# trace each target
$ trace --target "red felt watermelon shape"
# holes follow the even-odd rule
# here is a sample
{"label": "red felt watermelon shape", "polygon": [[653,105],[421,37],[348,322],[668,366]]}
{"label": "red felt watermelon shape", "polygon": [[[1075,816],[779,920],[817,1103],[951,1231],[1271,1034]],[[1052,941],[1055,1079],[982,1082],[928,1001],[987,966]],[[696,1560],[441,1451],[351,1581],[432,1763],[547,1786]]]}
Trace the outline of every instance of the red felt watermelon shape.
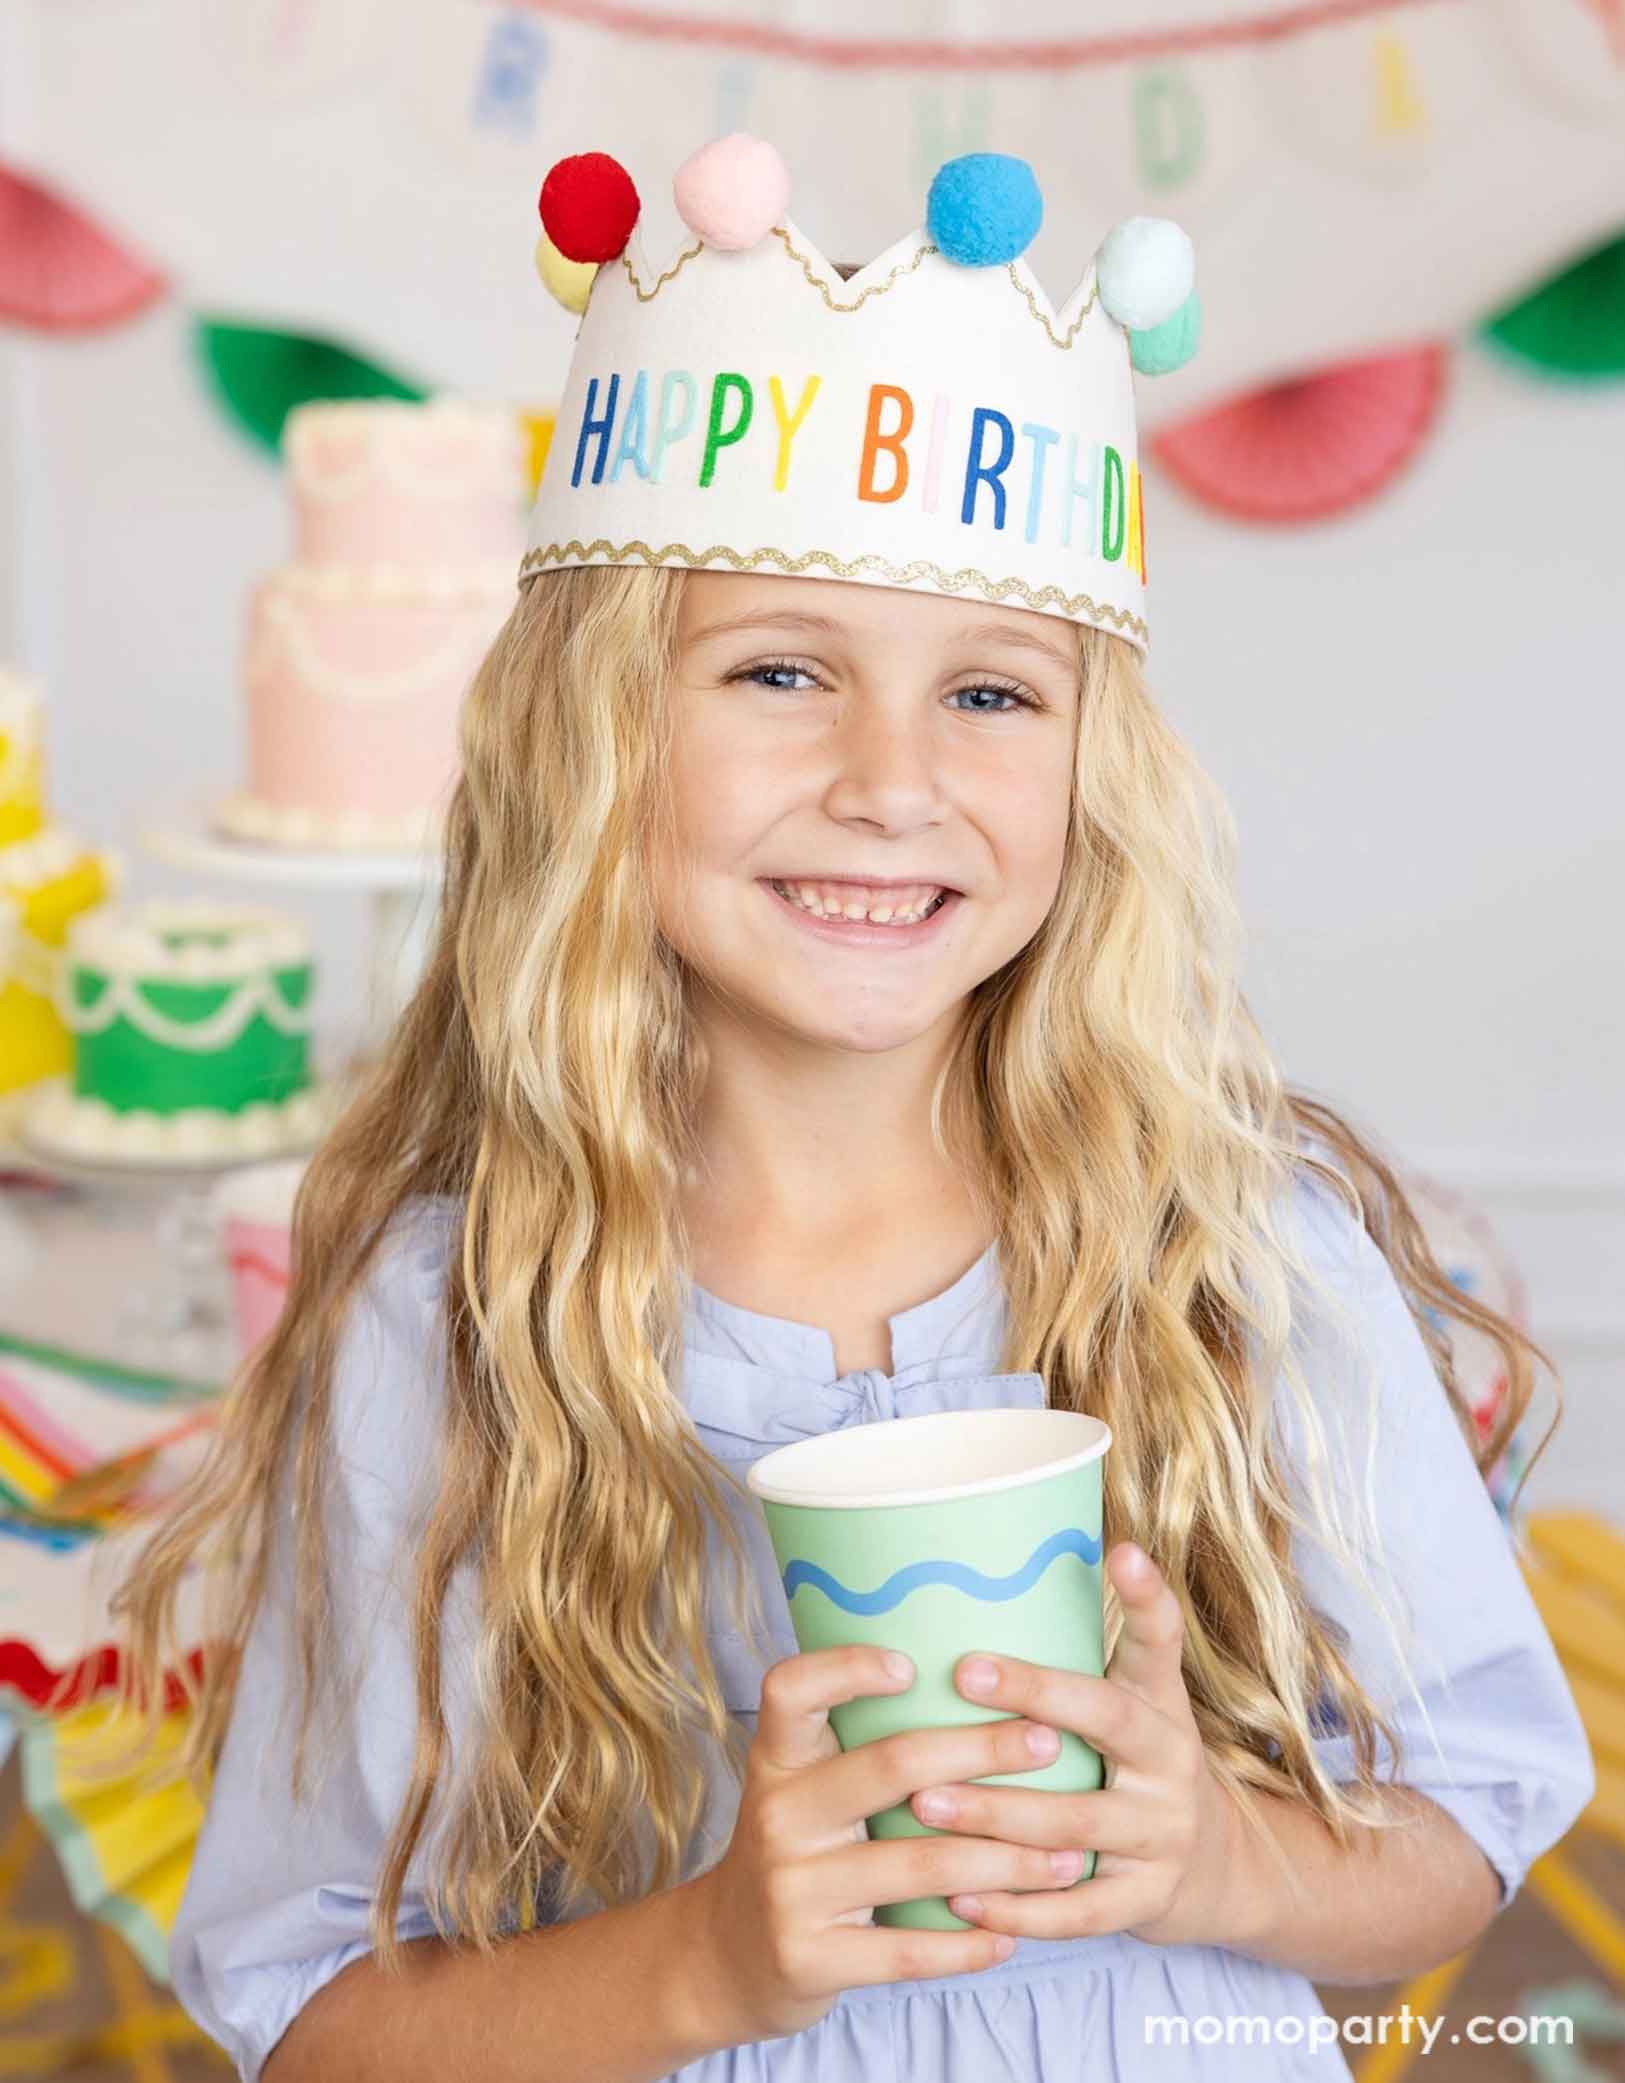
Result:
{"label": "red felt watermelon shape", "polygon": [[136,315],[165,292],[165,279],[61,199],[14,170],[0,167],[0,318],[44,330],[74,332],[113,324]]}
{"label": "red felt watermelon shape", "polygon": [[1149,442],[1150,454],[1194,497],[1238,517],[1266,524],[1321,518],[1360,504],[1388,483],[1422,444],[1439,407],[1446,375],[1447,348],[1430,345],[1347,364],[1271,386],[1174,425]]}

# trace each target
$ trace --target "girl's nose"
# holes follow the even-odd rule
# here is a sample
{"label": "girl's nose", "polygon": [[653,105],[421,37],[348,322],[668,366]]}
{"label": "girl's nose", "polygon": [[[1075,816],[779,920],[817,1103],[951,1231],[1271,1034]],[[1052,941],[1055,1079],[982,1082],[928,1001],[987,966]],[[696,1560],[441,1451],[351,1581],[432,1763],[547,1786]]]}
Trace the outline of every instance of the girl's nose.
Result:
{"label": "girl's nose", "polygon": [[916,718],[905,719],[877,711],[865,715],[853,714],[843,720],[836,737],[839,782],[849,790],[893,799],[905,811],[921,799],[933,797],[937,790],[936,753],[929,729]]}

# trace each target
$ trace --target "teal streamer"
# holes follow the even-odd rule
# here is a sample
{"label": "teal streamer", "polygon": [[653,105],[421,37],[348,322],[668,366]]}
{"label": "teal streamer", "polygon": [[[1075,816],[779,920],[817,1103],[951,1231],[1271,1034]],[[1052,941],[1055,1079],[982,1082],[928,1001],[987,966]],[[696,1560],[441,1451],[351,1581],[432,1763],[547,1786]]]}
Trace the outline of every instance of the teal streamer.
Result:
{"label": "teal streamer", "polygon": [[1523,2020],[1567,2018],[1575,2029],[1572,2045],[1529,2038],[1517,2044],[1516,2051],[1544,2083],[1612,2083],[1613,2069],[1605,2071],[1586,2059],[1580,2050],[1584,2040],[1625,2041],[1625,2007],[1601,1983],[1585,1978],[1563,1983],[1525,1988],[1519,1996],[1517,2015]]}

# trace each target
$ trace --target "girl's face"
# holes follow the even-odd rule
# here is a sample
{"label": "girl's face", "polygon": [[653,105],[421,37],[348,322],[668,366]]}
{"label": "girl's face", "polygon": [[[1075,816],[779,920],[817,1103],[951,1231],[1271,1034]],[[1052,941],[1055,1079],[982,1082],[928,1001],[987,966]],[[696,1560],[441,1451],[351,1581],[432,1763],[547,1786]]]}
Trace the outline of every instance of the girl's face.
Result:
{"label": "girl's face", "polygon": [[[679,953],[741,1012],[830,1047],[883,1051],[916,1039],[951,1017],[970,989],[1014,957],[1040,927],[1056,894],[1068,822],[1077,694],[1075,626],[1033,611],[869,585],[751,574],[689,572],[681,605],[670,774],[677,853],[661,833],[656,850],[659,924]],[[947,887],[949,898],[922,926],[824,924],[791,907],[773,885],[816,888],[826,904],[911,907]],[[912,885],[900,893],[852,887],[853,877]]]}

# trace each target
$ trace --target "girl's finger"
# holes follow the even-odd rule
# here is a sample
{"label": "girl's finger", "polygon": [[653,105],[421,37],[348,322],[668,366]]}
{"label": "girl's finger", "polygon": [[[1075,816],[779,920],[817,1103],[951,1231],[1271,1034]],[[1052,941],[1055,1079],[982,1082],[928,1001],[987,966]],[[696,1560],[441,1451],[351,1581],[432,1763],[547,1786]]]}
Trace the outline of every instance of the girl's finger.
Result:
{"label": "girl's finger", "polygon": [[1041,1789],[1006,1788],[979,1783],[936,1790],[948,1794],[954,1803],[952,1816],[941,1818],[926,1812],[924,1795],[915,1796],[912,1806],[918,1818],[932,1828],[1054,1850],[1083,1848],[1141,1858],[1156,1856],[1156,1812],[1140,1795],[1124,1791],[1093,1791],[1070,1795]]}
{"label": "girl's finger", "polygon": [[1132,1875],[1115,1875],[1103,1878],[1097,1875],[1065,1889],[1017,1894],[987,1891],[975,1897],[953,1895],[947,1898],[950,1910],[983,1929],[1026,1937],[1059,1938],[1103,1935],[1124,1930],[1155,1915],[1157,1902],[1142,1880]]}
{"label": "girl's finger", "polygon": [[1108,1562],[1123,1614],[1123,1623],[1108,1674],[1175,1718],[1189,1710],[1183,1673],[1184,1615],[1178,1599],[1153,1561],[1133,1543],[1124,1542],[1114,1548]]}
{"label": "girl's finger", "polygon": [[[980,1655],[963,1660],[955,1676],[967,1697],[1080,1736],[1093,1747],[1131,1769],[1152,1773],[1177,1761],[1180,1729],[1149,1700],[1115,1680],[1033,1663],[1006,1654],[991,1658]],[[980,1690],[966,1683],[966,1664],[992,1661],[997,1674],[992,1690]],[[1181,1701],[1188,1719],[1188,1704],[1181,1686]]]}

